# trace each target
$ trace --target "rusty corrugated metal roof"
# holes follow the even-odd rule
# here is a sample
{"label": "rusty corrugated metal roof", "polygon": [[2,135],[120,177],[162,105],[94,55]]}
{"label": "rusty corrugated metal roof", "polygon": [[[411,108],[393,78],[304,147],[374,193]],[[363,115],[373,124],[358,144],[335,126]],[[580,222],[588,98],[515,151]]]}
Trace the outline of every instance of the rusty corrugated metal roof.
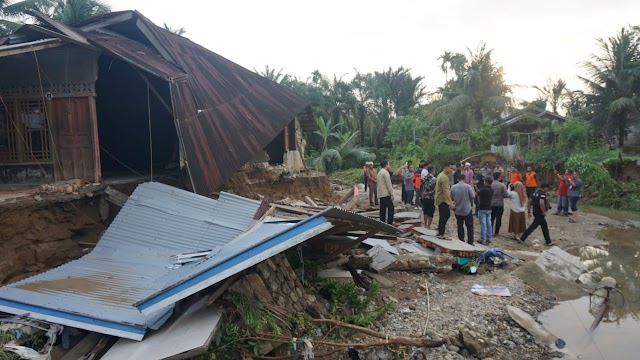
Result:
{"label": "rusty corrugated metal roof", "polygon": [[121,59],[152,74],[164,79],[169,80],[186,77],[186,74],[180,69],[166,60],[155,50],[136,41],[120,36],[98,32],[89,32],[84,34],[89,40],[93,44],[106,52],[110,55]]}
{"label": "rusty corrugated metal roof", "polygon": [[171,91],[175,104],[182,103],[175,112],[185,148],[189,172],[196,192],[200,194],[209,194],[217,189],[236,171],[267,145],[299,114],[305,112],[310,105],[308,100],[277,84],[181,36],[176,35],[157,26],[143,16],[137,13],[138,17],[148,28],[157,41],[180,67],[189,75],[183,84],[176,84],[179,91]]}
{"label": "rusty corrugated metal roof", "polygon": [[[304,131],[312,131],[315,127],[310,101],[280,85],[261,76],[181,36],[172,33],[156,25],[135,10],[100,15],[74,25],[73,31],[88,38],[89,42],[111,55],[168,81],[170,86],[177,133],[184,146],[187,167],[196,193],[208,195],[215,191],[236,171],[276,138],[297,116]],[[54,20],[47,19],[48,23],[56,25]]]}

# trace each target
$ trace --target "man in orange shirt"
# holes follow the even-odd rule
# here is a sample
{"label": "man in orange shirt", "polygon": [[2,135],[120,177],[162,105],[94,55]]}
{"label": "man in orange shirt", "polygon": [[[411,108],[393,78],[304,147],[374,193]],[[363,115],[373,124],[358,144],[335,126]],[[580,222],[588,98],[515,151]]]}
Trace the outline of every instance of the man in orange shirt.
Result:
{"label": "man in orange shirt", "polygon": [[512,165],[509,177],[509,180],[511,184],[514,184],[519,181],[522,182],[522,177],[515,165]]}
{"label": "man in orange shirt", "polygon": [[536,191],[537,187],[537,174],[532,169],[530,165],[529,167],[528,165],[526,175],[525,173],[526,183],[525,182],[527,197],[530,199],[532,195]]}

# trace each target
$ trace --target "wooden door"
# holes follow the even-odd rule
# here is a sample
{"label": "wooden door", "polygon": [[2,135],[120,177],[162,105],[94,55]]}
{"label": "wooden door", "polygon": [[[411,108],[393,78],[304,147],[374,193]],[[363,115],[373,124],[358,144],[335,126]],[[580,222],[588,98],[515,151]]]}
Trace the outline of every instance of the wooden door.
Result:
{"label": "wooden door", "polygon": [[54,158],[55,180],[83,179],[92,182],[100,182],[101,178],[95,105],[95,99],[92,95],[87,97],[57,98],[50,100],[49,115],[54,151]]}

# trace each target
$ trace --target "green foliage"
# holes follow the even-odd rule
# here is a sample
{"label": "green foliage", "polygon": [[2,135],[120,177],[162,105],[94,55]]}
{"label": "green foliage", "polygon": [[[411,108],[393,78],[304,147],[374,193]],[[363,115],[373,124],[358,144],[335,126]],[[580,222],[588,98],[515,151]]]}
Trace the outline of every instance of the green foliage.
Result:
{"label": "green foliage", "polygon": [[574,154],[588,150],[590,145],[594,143],[593,138],[593,130],[591,125],[587,122],[583,120],[575,118],[565,122],[557,132],[558,138],[557,149],[566,154]]}
{"label": "green foliage", "polygon": [[466,133],[469,139],[470,149],[475,152],[480,151],[485,151],[489,149],[493,145],[497,142],[498,138],[498,128],[491,126],[486,126],[486,125],[479,128],[473,129],[468,129]]}
{"label": "green foliage", "polygon": [[585,154],[570,157],[565,164],[568,169],[577,170],[580,172],[583,182],[589,185],[584,192],[587,196],[591,198],[591,203],[597,205],[610,207],[625,210],[632,210],[637,211],[640,207],[640,184],[637,182],[625,182],[614,180],[602,163],[594,162],[592,158]]}
{"label": "green foliage", "polygon": [[5,360],[18,360],[22,358],[15,353],[3,350],[3,345],[15,340],[15,334],[11,331],[0,331],[0,359]]}
{"label": "green foliage", "polygon": [[309,161],[309,164],[321,171],[329,173],[342,168],[362,165],[367,161],[371,161],[375,159],[375,155],[369,152],[366,148],[356,145],[356,139],[357,133],[345,132],[331,133],[337,139],[337,143],[333,146],[322,151],[319,156]]}
{"label": "green foliage", "polygon": [[362,290],[352,283],[346,283],[333,280],[326,280],[316,284],[316,291],[322,294],[326,294],[330,303],[330,317],[342,321],[365,327],[370,325],[377,319],[388,312],[393,307],[393,303],[385,303],[377,306],[375,302],[379,295],[380,289],[380,285],[374,281],[368,290],[363,293]]}

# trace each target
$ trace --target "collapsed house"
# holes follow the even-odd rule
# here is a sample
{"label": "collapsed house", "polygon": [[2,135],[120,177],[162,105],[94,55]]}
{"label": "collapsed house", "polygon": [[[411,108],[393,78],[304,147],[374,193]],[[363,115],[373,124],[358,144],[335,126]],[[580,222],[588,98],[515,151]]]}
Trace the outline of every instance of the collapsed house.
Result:
{"label": "collapsed house", "polygon": [[171,169],[184,169],[193,192],[208,195],[218,189],[234,172],[257,156],[272,163],[284,164],[292,171],[302,170],[304,147],[303,132],[314,129],[315,125],[309,102],[281,86],[220,56],[185,38],[164,30],[136,11],[123,11],[100,15],[71,26],[64,25],[36,12],[31,13],[41,25],[25,24],[13,34],[0,40],[0,184],[37,184],[74,179],[100,182],[103,177],[135,173],[147,175]]}
{"label": "collapsed house", "polygon": [[[269,216],[268,206],[261,206],[260,202],[225,193],[215,200],[162,184],[150,182],[139,185],[91,252],[79,259],[32,277],[0,288],[0,311],[44,321],[134,340],[142,340],[149,329],[158,329],[169,319],[176,303],[291,248],[298,247],[312,257],[334,256],[354,246],[378,232],[396,234],[398,229],[382,222],[331,206],[304,220],[279,219]],[[328,236],[360,232],[357,238],[345,236],[331,243],[324,241]]]}

